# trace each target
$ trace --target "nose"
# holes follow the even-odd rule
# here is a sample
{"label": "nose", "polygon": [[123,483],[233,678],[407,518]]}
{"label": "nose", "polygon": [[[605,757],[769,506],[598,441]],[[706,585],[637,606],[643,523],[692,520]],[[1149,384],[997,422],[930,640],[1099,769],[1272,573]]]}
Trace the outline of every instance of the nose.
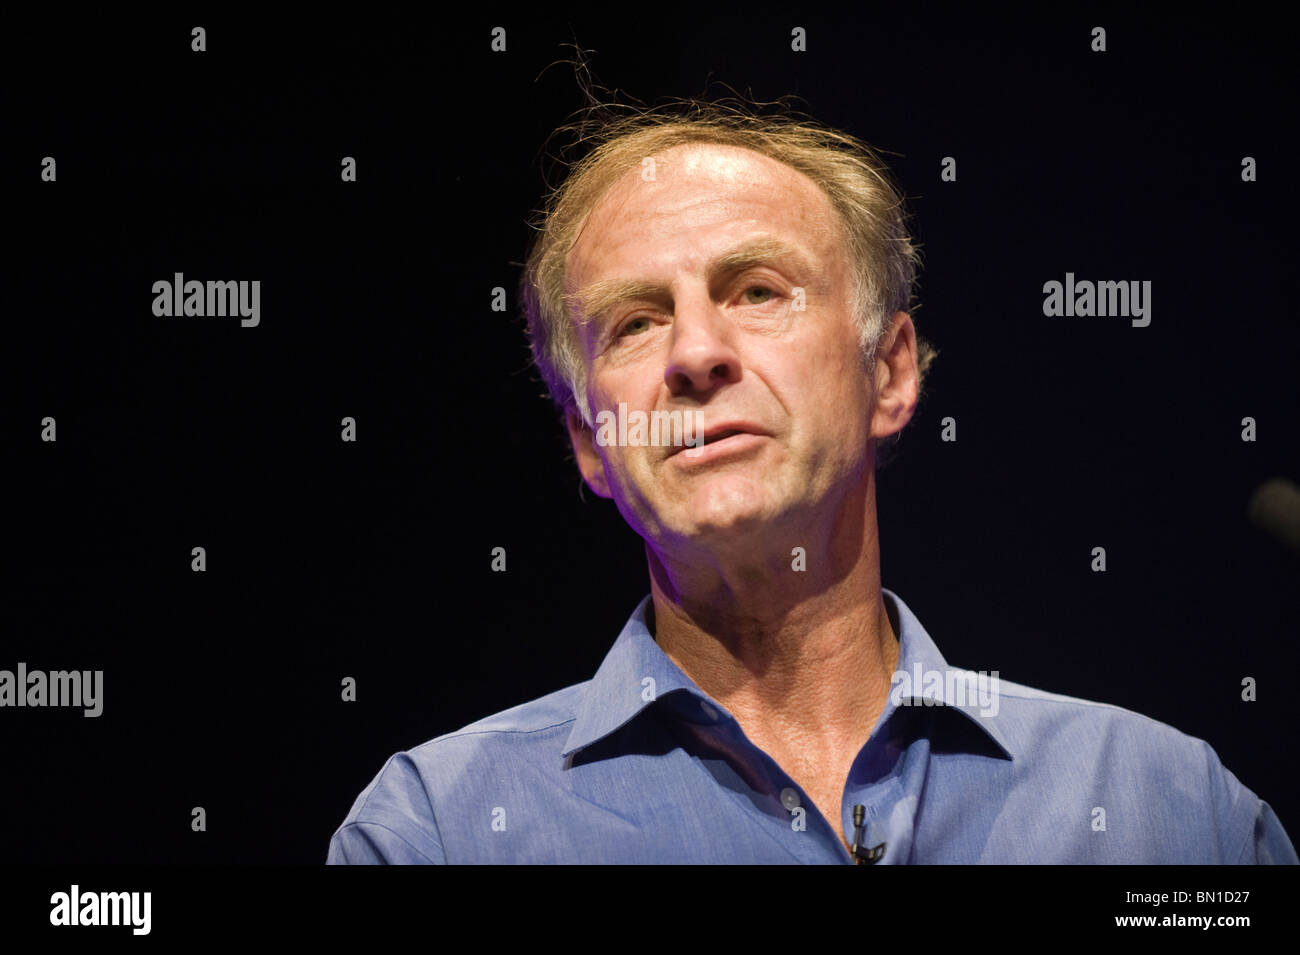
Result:
{"label": "nose", "polygon": [[739,357],[733,345],[732,330],[724,313],[712,300],[703,288],[699,293],[678,297],[671,333],[671,344],[664,378],[673,397],[693,397],[702,400],[723,386],[740,380],[742,373]]}

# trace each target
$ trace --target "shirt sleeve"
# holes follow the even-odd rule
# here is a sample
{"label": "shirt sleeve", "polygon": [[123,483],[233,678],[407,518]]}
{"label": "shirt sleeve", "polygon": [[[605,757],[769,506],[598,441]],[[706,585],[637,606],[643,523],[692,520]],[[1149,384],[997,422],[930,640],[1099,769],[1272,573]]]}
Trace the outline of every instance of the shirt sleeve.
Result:
{"label": "shirt sleeve", "polygon": [[1281,823],[1267,802],[1259,800],[1259,809],[1254,828],[1253,836],[1247,840],[1237,861],[1240,864],[1274,864],[1293,865],[1300,864],[1300,860],[1292,843]]}
{"label": "shirt sleeve", "polygon": [[1209,770],[1209,799],[1220,836],[1224,841],[1220,855],[1212,861],[1221,864],[1300,864],[1291,841],[1272,808],[1253,791],[1242,783],[1221,761],[1209,743],[1199,740],[1202,750],[1202,765]]}
{"label": "shirt sleeve", "polygon": [[446,860],[440,846],[428,839],[423,851],[380,823],[366,822],[352,822],[341,827],[331,838],[326,865],[408,865],[445,864]]}
{"label": "shirt sleeve", "polygon": [[408,754],[399,752],[390,758],[374,779],[358,797],[347,817],[331,839],[326,864],[443,864],[447,862],[431,799],[417,768]]}

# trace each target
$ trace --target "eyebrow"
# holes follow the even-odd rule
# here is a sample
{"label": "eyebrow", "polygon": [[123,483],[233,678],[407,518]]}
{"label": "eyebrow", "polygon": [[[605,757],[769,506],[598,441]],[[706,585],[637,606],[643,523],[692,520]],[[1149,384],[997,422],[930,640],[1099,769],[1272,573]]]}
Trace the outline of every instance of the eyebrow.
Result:
{"label": "eyebrow", "polygon": [[[585,325],[598,320],[619,305],[629,300],[660,298],[670,294],[669,287],[659,283],[628,279],[610,279],[592,283],[564,296],[565,303],[579,325]],[[782,260],[792,262],[797,270],[804,274],[813,273],[812,261],[803,250],[782,240],[769,237],[746,242],[716,258],[707,267],[707,279],[711,285],[720,276],[738,273],[759,265],[773,264]]]}

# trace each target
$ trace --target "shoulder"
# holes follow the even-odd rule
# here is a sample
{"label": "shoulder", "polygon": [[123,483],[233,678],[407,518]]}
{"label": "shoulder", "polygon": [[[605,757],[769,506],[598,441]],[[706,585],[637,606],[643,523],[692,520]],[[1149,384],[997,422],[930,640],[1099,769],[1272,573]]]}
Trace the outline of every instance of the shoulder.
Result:
{"label": "shoulder", "polygon": [[352,861],[347,855],[366,857],[368,861],[442,861],[443,840],[439,828],[439,807],[466,807],[491,801],[491,795],[510,785],[510,777],[559,771],[563,746],[589,682],[576,684],[494,714],[390,756],[358,798],[331,840],[330,861]]}
{"label": "shoulder", "polygon": [[997,722],[1020,765],[1015,776],[1045,785],[1054,779],[1093,806],[1111,807],[1108,816],[1142,820],[1148,831],[1183,832],[1208,848],[1212,843],[1217,861],[1231,863],[1250,850],[1257,821],[1268,807],[1225,766],[1211,744],[1159,720],[1121,706],[1053,693],[1003,680]]}
{"label": "shoulder", "polygon": [[1030,761],[1050,760],[1057,763],[1079,763],[1094,769],[1122,769],[1127,775],[1204,781],[1223,766],[1210,743],[1151,717],[1117,705],[1054,693],[1003,680],[1000,687],[998,726],[1006,735],[1014,752],[1022,754]]}
{"label": "shoulder", "polygon": [[[523,760],[553,758],[557,761],[589,681],[561,689],[536,699],[496,713],[392,756],[381,770],[370,787],[371,798],[358,801],[357,814],[362,817],[372,810],[378,801],[375,797],[387,790],[404,790],[417,782],[433,793],[456,788],[478,776],[500,778],[503,768],[496,760],[513,757]],[[484,763],[488,758],[494,761],[491,766]]]}
{"label": "shoulder", "polygon": [[1104,742],[1106,747],[1137,751],[1178,760],[1199,760],[1202,747],[1209,749],[1208,744],[1165,723],[1136,711],[1113,704],[1059,694],[1004,680],[1000,682],[998,724],[1014,741],[1028,749],[1067,742]]}

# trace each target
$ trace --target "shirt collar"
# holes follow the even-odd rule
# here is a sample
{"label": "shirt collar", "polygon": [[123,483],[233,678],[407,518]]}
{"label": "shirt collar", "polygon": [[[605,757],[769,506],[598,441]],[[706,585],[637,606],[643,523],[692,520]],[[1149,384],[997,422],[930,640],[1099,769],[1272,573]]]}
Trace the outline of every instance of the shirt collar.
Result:
{"label": "shirt collar", "polygon": [[[702,711],[726,712],[724,707],[699,688],[659,647],[648,629],[647,615],[652,597],[647,594],[636,607],[585,692],[562,755],[566,757],[609,735],[642,714],[658,699],[684,718],[705,723]],[[1008,757],[1013,758],[1005,729],[998,726],[998,678],[996,672],[982,679],[979,674],[949,666],[916,616],[894,592],[882,587],[883,598],[893,601],[899,624],[900,652],[893,683],[877,727],[884,726],[897,707],[917,705],[939,706],[959,712],[992,739]]]}

